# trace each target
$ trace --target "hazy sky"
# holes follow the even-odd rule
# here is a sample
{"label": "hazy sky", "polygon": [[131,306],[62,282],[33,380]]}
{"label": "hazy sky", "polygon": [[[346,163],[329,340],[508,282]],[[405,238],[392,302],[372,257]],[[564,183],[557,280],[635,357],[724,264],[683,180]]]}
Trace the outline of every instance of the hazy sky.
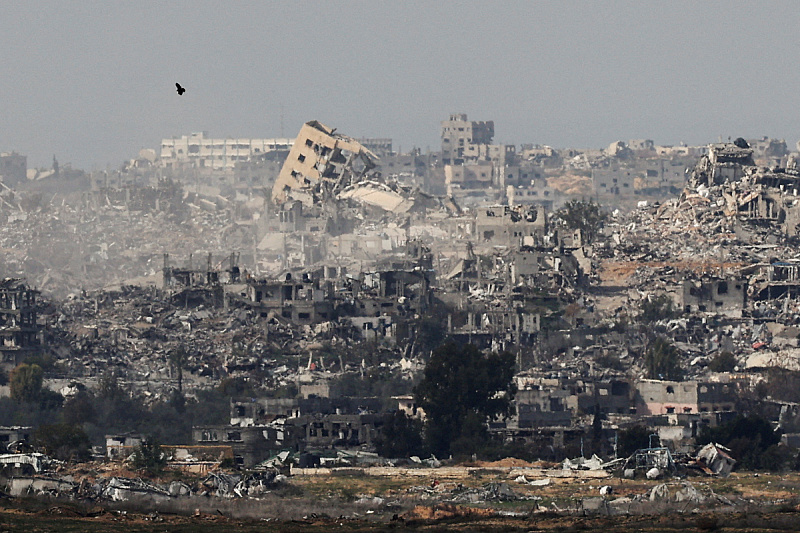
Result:
{"label": "hazy sky", "polygon": [[[29,166],[49,166],[54,153],[61,162],[87,169],[118,165],[145,147],[156,148],[162,138],[204,130],[216,137],[280,137],[282,107],[284,136],[294,137],[303,122],[315,119],[354,137],[392,137],[396,148],[439,147],[439,124],[450,112],[465,112],[473,120],[495,120],[496,142],[517,144],[532,142],[555,146],[602,147],[615,140],[646,137],[662,144],[702,144],[731,136],[785,138],[792,148],[799,137],[800,69],[800,11],[796,2],[516,2],[374,1],[366,2],[300,1],[282,2],[190,1],[73,2],[56,0],[0,3],[0,150],[28,154]],[[188,90],[181,98],[174,92],[176,80]]]}

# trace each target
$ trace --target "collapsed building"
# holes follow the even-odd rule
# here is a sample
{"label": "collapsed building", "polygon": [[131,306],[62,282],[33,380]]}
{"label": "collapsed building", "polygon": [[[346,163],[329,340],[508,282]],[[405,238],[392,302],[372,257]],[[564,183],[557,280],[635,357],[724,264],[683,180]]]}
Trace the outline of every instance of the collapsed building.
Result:
{"label": "collapsed building", "polygon": [[377,157],[356,140],[338,133],[332,129],[316,121],[310,121],[303,125],[289,153],[288,157],[272,190],[272,201],[279,204],[291,199],[299,200],[308,207],[331,199],[347,187],[369,178],[377,172]]}
{"label": "collapsed building", "polygon": [[796,237],[800,216],[800,203],[797,196],[800,191],[800,172],[796,167],[788,168],[775,167],[767,168],[756,166],[753,160],[753,150],[745,140],[740,138],[733,143],[716,144],[710,145],[708,155],[702,157],[691,173],[688,190],[683,194],[685,198],[708,205],[712,210],[730,221],[746,222],[751,226],[765,228],[773,226],[781,228],[785,236]]}
{"label": "collapsed building", "polygon": [[322,398],[317,396],[303,399],[235,399],[231,401],[231,423],[226,426],[200,426],[193,428],[193,441],[198,444],[209,445],[220,443],[232,446],[235,462],[249,469],[279,451],[290,450],[297,452],[335,448],[373,450],[375,439],[383,422],[380,403],[378,398]]}
{"label": "collapsed building", "polygon": [[[287,387],[308,373],[320,396],[331,376],[368,373],[377,360],[405,378],[421,367],[431,346],[422,347],[421,326],[486,349],[513,351],[519,371],[535,371],[541,380],[518,392],[518,420],[498,429],[510,438],[550,439],[552,445],[582,436],[592,412],[601,412],[621,428],[642,420],[657,426],[666,440],[692,440],[699,425],[719,423],[739,407],[727,394],[714,401],[701,388],[724,389],[705,378],[710,361],[723,351],[734,354],[737,373],[800,360],[796,335],[800,273],[790,245],[795,235],[797,170],[791,165],[760,168],[753,150],[741,142],[712,145],[685,181],[681,163],[666,169],[658,158],[630,167],[636,152],[657,153],[653,142],[617,143],[599,153],[559,153],[547,147],[523,150],[491,144],[495,126],[456,116],[444,127],[442,160],[418,155],[395,161],[401,173],[433,166],[454,191],[495,188],[500,193],[491,203],[463,210],[450,199],[436,198],[382,174],[381,159],[394,157],[388,140],[357,141],[315,121],[305,124],[296,140],[271,147],[225,141],[222,153],[201,137],[171,144],[162,164],[200,166],[226,171],[258,158],[288,152],[269,199],[252,188],[183,187],[166,179],[143,186],[137,173],[96,175],[91,190],[82,196],[86,212],[62,206],[54,218],[14,213],[14,224],[27,231],[42,226],[48,237],[67,242],[74,233],[81,256],[69,262],[87,275],[119,286],[96,292],[75,291],[49,322],[64,330],[58,357],[71,378],[96,378],[107,366],[119,369],[151,402],[164,398],[177,379],[166,358],[180,346],[186,346],[188,394],[228,377],[257,377],[270,387]],[[272,404],[259,416],[231,415],[231,425],[197,428],[194,441],[232,443],[242,464],[255,465],[270,450],[308,446],[372,447],[380,409],[291,400],[281,412]],[[544,169],[560,162],[608,196],[625,197],[665,186],[688,185],[678,198],[656,204],[643,203],[631,214],[611,214],[606,230],[592,243],[548,214],[555,192]],[[687,382],[640,382],[649,334],[674,342]],[[42,255],[15,249],[11,232],[4,241],[16,268],[33,265],[52,286],[61,287],[60,271]],[[640,304],[658,294],[670,294],[675,309],[646,324],[638,314]],[[144,273],[160,280],[159,290],[134,290],[124,281]],[[338,355],[366,346],[376,357],[372,363],[344,361]],[[190,257],[188,265],[171,265],[163,252]],[[35,345],[35,338],[9,336],[7,342]],[[8,348],[16,363],[25,359],[16,345]],[[225,258],[213,264],[209,250]]]}

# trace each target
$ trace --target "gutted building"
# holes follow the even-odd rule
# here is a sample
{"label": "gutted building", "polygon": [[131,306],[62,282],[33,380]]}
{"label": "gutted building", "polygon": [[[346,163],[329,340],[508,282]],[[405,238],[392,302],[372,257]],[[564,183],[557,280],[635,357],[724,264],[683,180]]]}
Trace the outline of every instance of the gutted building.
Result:
{"label": "gutted building", "polygon": [[11,369],[29,357],[38,354],[42,348],[41,339],[41,329],[37,323],[37,299],[40,291],[30,288],[22,279],[6,278],[0,282],[0,356],[0,365]]}
{"label": "gutted building", "polygon": [[376,173],[378,157],[356,140],[335,132],[335,128],[330,128],[316,121],[310,121],[303,125],[290,151],[272,191],[272,200],[279,204],[291,199],[298,200],[309,206],[333,197],[348,186],[369,178]]}
{"label": "gutted building", "polygon": [[442,163],[447,164],[462,164],[467,154],[471,151],[477,151],[476,145],[490,145],[494,136],[494,121],[469,121],[466,114],[451,114],[447,121],[443,121],[441,125],[442,153]]}
{"label": "gutted building", "polygon": [[736,279],[687,279],[683,281],[682,304],[685,312],[706,312],[720,314],[735,318],[740,318],[745,307],[747,288],[746,280]]}
{"label": "gutted building", "polygon": [[734,412],[738,396],[738,387],[736,383],[701,382],[692,380],[683,382],[655,380],[642,380],[636,383],[636,393],[637,413],[641,415],[690,414],[700,413],[727,412]]}

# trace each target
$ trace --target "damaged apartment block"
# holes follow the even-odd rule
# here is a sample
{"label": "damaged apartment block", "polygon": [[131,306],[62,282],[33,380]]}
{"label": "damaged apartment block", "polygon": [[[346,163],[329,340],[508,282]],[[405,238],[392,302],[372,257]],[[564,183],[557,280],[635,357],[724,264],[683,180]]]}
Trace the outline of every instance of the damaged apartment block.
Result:
{"label": "damaged apartment block", "polygon": [[42,349],[41,329],[37,323],[37,299],[39,291],[31,288],[21,279],[6,278],[0,282],[0,354],[2,354],[2,366],[8,370],[23,362],[29,357],[39,354]]}
{"label": "damaged apartment block", "polygon": [[376,167],[377,157],[356,140],[340,134],[316,121],[310,121],[302,127],[277,180],[273,188],[272,197],[273,201],[279,204],[291,199],[299,200],[307,207],[334,197],[348,186],[368,178]]}

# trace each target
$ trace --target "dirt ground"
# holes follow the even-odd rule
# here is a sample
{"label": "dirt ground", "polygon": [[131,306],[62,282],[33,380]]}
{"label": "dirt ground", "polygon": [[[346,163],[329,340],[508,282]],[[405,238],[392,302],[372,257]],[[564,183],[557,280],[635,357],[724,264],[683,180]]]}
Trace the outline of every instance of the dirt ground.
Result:
{"label": "dirt ground", "polygon": [[306,532],[341,531],[364,532],[389,531],[427,531],[440,533],[445,531],[482,532],[552,531],[557,532],[586,531],[593,529],[601,529],[606,532],[665,532],[684,531],[699,532],[714,531],[730,533],[796,531],[800,515],[797,511],[733,513],[723,516],[707,513],[684,515],[576,517],[552,515],[548,516],[510,517],[442,514],[438,517],[409,519],[403,518],[381,522],[352,519],[317,518],[286,521],[243,521],[211,516],[193,517],[143,515],[130,514],[122,515],[111,513],[90,517],[73,516],[68,507],[53,507],[45,511],[35,512],[13,512],[6,510],[0,511],[0,532],[96,532],[100,533],[125,532],[132,533],[160,531],[171,532],[268,532]]}
{"label": "dirt ground", "polygon": [[[798,531],[800,522],[800,474],[768,474],[736,473],[725,479],[702,477],[665,481],[673,493],[687,481],[700,493],[716,495],[715,505],[688,503],[661,505],[642,497],[663,481],[642,479],[594,478],[593,473],[562,477],[542,477],[547,473],[558,473],[543,464],[531,465],[514,459],[443,469],[419,469],[411,476],[407,470],[392,474],[370,474],[352,468],[323,475],[297,475],[290,478],[287,486],[258,500],[202,500],[202,507],[147,509],[101,502],[83,503],[25,498],[0,498],[0,531],[48,532],[53,531],[125,532],[152,531],[327,531],[331,529],[353,531],[575,531],[601,527],[609,531]],[[584,502],[604,503],[628,499],[639,502],[634,513],[613,515],[584,506]],[[508,498],[481,498],[488,488],[502,487]],[[611,496],[600,496],[600,486],[612,486]],[[538,487],[528,482],[544,483],[544,478],[550,481]],[[463,497],[478,494],[471,500]]]}

